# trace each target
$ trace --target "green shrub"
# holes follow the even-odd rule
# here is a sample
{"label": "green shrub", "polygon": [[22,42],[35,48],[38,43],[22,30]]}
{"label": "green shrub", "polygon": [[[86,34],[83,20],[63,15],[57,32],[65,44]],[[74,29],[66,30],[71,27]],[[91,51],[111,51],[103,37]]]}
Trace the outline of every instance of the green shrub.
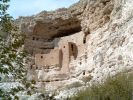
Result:
{"label": "green shrub", "polygon": [[133,74],[129,74],[121,73],[119,74],[118,74],[113,77],[111,77],[109,76],[104,83],[100,84],[94,84],[90,87],[83,91],[80,91],[77,95],[70,99],[73,100],[132,100],[133,94],[132,96],[133,92]]}

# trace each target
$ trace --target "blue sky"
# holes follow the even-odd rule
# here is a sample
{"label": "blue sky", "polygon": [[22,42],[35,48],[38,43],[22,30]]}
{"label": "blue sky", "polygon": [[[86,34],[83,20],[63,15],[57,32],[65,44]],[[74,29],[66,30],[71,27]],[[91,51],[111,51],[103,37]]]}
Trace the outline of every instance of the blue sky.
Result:
{"label": "blue sky", "polygon": [[11,0],[9,10],[9,14],[13,16],[15,18],[17,18],[19,16],[28,16],[33,15],[40,12],[44,10],[48,10],[48,11],[63,7],[68,7],[72,4],[79,1],[80,0]]}

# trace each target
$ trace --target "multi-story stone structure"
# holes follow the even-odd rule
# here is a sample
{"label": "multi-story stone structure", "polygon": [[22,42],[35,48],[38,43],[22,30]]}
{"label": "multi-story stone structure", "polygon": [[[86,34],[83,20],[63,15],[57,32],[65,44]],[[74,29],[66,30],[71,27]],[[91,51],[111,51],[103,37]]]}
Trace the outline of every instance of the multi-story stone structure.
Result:
{"label": "multi-story stone structure", "polygon": [[[85,84],[93,78],[93,80],[97,80],[96,76],[101,78],[102,76],[100,71],[103,71],[102,66],[108,66],[110,62],[108,60],[110,56],[107,56],[104,54],[108,53],[112,54],[113,49],[107,46],[114,44],[110,42],[116,39],[111,35],[113,30],[117,29],[117,23],[111,28],[113,29],[108,29],[108,24],[113,25],[111,18],[113,14],[117,14],[116,13],[114,5],[116,0],[80,0],[79,2],[67,9],[61,9],[54,11],[48,12],[44,11],[34,16],[28,17],[21,17],[16,23],[20,23],[21,31],[26,34],[25,46],[25,50],[26,50],[33,56],[33,60],[29,67],[28,75],[29,79],[35,79],[39,83],[45,83],[45,89],[50,91],[50,85],[54,90],[61,86],[63,87],[67,82],[70,83],[71,79],[73,79],[73,83],[78,81],[81,85],[83,83]],[[107,30],[111,31],[110,33],[106,32]],[[113,9],[115,11],[112,13]],[[103,28],[100,32],[99,30]],[[124,39],[123,37],[119,39]],[[112,46],[116,47],[117,45]],[[117,16],[117,18],[121,16]],[[106,36],[103,34],[107,34]]]}
{"label": "multi-story stone structure", "polygon": [[[32,16],[30,20],[26,18],[23,18],[20,20],[24,23],[21,23],[21,28],[22,32],[26,34],[25,47],[25,48],[33,57],[33,62],[29,68],[30,76],[33,76],[34,79],[36,75],[36,80],[39,80],[40,75],[39,73],[41,72],[42,78],[44,73],[42,71],[46,71],[50,72],[51,70],[55,69],[56,73],[56,75],[61,74],[68,74],[70,71],[70,63],[75,60],[81,55],[85,48],[86,38],[89,33],[89,30],[87,34],[87,30],[86,32],[81,31],[81,20],[78,18],[67,9],[59,9],[61,10],[57,10],[57,12],[47,12],[41,13],[36,16]],[[50,81],[49,79],[43,78],[45,79],[40,79],[43,81]]]}
{"label": "multi-story stone structure", "polygon": [[[36,43],[37,45],[34,45],[34,49],[33,49],[32,53],[34,57],[34,64],[32,66],[36,67],[33,69],[31,68],[30,70],[38,71],[44,69],[45,71],[45,69],[49,70],[51,68],[49,67],[57,68],[58,73],[56,74],[65,74],[69,73],[70,68],[70,62],[74,61],[75,60],[79,57],[82,56],[83,52],[84,50],[85,52],[85,47],[84,36],[85,36],[83,32],[78,32],[72,35],[68,36],[67,36],[56,38],[51,41],[41,42],[39,40],[31,38],[32,39],[27,41],[31,41],[35,44]],[[48,42],[50,44],[52,41],[53,45],[53,48],[47,48],[48,44],[46,45],[45,46],[46,42]],[[37,38],[35,35],[34,38]],[[37,72],[36,75],[38,75]],[[28,45],[27,43],[26,45]],[[47,53],[46,51],[47,49]],[[56,41],[58,42],[55,42]]]}

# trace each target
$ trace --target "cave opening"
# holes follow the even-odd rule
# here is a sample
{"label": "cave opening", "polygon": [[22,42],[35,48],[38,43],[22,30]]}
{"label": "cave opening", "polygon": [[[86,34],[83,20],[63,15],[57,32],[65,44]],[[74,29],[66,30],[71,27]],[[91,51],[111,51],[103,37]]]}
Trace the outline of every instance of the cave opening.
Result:
{"label": "cave opening", "polygon": [[41,59],[43,59],[43,56],[41,56]]}
{"label": "cave opening", "polygon": [[81,31],[81,26],[80,25],[78,26],[77,27],[64,30],[59,30],[57,34],[53,36],[53,38],[57,38],[71,35]]}
{"label": "cave opening", "polygon": [[86,42],[86,38],[83,39],[83,44],[87,43]]}
{"label": "cave opening", "polygon": [[33,37],[32,40],[35,40],[35,37]]}
{"label": "cave opening", "polygon": [[85,75],[85,71],[83,71],[83,75]]}

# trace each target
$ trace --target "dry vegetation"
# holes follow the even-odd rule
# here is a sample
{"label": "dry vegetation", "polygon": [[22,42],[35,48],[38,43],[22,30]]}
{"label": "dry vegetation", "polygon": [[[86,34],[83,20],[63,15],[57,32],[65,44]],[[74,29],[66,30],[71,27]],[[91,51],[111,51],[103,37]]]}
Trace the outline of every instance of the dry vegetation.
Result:
{"label": "dry vegetation", "polygon": [[96,84],[90,87],[83,91],[81,91],[74,97],[70,99],[72,100],[132,100],[133,98],[133,73],[128,74],[120,73],[113,77],[108,77],[106,81],[102,84]]}

